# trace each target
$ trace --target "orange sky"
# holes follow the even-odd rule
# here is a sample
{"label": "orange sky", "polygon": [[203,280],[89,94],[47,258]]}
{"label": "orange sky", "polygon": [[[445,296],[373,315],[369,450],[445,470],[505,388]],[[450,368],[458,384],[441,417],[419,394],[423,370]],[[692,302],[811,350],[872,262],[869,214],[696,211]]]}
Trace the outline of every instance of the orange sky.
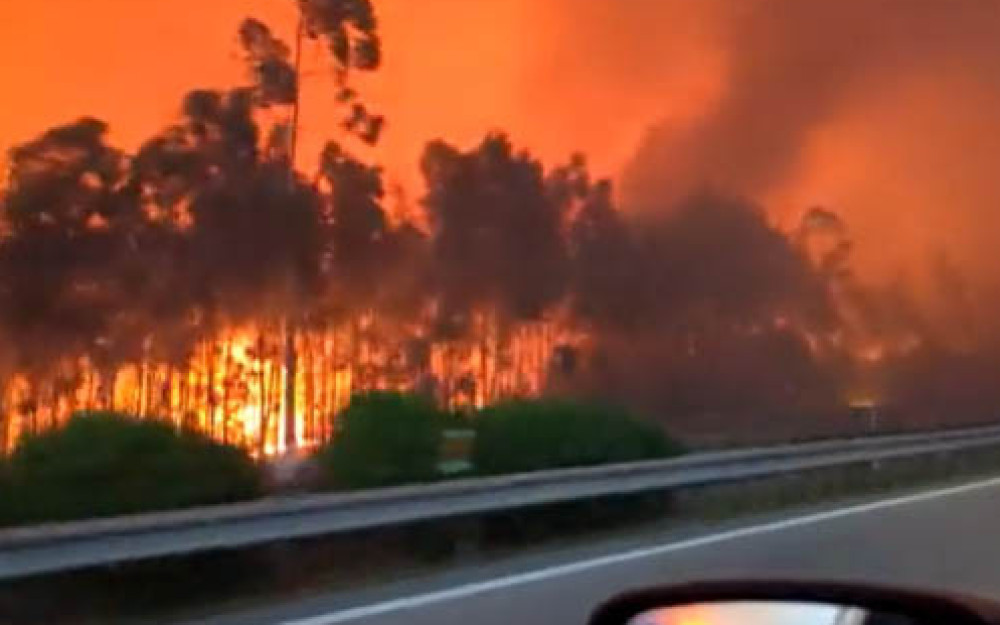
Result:
{"label": "orange sky", "polygon": [[[579,50],[567,50],[563,43],[581,34],[568,31],[562,0],[542,4],[531,0],[381,0],[377,5],[385,46],[385,64],[379,76],[363,83],[369,97],[388,115],[390,123],[378,156],[395,175],[411,181],[422,143],[437,136],[468,145],[493,128],[503,128],[546,160],[563,160],[573,149],[588,151],[595,167],[607,174],[617,170],[632,152],[649,120],[672,108],[638,90],[593,87],[594,71],[613,77],[623,68],[610,66],[621,54],[606,54],[596,38]],[[295,14],[290,0],[0,0],[0,85],[5,86],[0,108],[0,147],[5,149],[51,126],[87,113],[111,122],[114,139],[129,148],[171,120],[184,93],[193,87],[223,87],[234,84],[243,72],[234,34],[240,19],[251,14],[264,19],[288,36]],[[677,58],[659,82],[683,85],[672,107],[680,113],[696,110],[712,86],[703,69],[704,59]],[[304,119],[304,160],[317,150],[330,125],[328,85],[317,77],[306,83]],[[321,53],[315,49],[306,60],[313,74],[322,72]],[[583,66],[566,55],[588,55],[587,45],[594,46],[590,61]]]}
{"label": "orange sky", "polygon": [[[549,164],[563,160],[574,150],[585,151],[598,174],[618,175],[627,167],[651,124],[670,129],[694,128],[724,102],[741,114],[740,104],[755,102],[773,64],[813,53],[817,39],[832,47],[834,61],[853,49],[825,25],[831,15],[860,40],[880,41],[893,0],[870,4],[788,1],[797,17],[785,25],[776,11],[745,17],[746,8],[772,5],[732,0],[375,0],[385,46],[383,70],[360,84],[368,100],[390,120],[375,158],[416,195],[416,163],[424,142],[439,137],[467,146],[492,129],[502,129]],[[858,255],[868,267],[894,268],[943,250],[969,266],[993,267],[994,232],[1000,231],[1000,193],[992,170],[1000,158],[1000,82],[990,60],[997,58],[1000,19],[974,0],[920,4],[897,55],[890,44],[873,65],[863,53],[847,69],[864,76],[872,66],[875,79],[859,81],[804,133],[797,163],[762,198],[786,225],[807,206],[822,202],[843,213],[859,238]],[[231,87],[244,75],[234,32],[243,17],[254,14],[288,37],[296,17],[292,0],[0,0],[0,150],[27,139],[48,127],[87,114],[110,121],[114,140],[130,149],[173,119],[183,93],[195,87]],[[305,86],[301,164],[308,165],[335,124],[318,49],[306,56],[310,78]],[[753,141],[760,122],[778,125],[787,114],[780,100],[752,117],[733,116]],[[682,149],[650,163],[655,177],[667,176],[686,155]],[[778,99],[788,94],[811,107],[813,89],[805,82],[800,92],[776,89]],[[733,75],[744,58],[751,58],[748,76]],[[936,62],[954,53],[953,67]],[[748,37],[738,29],[759,22]],[[789,76],[801,75],[793,64]]]}
{"label": "orange sky", "polygon": [[237,19],[255,4],[270,7],[275,3],[250,0],[230,0],[226,2],[122,0],[37,0],[30,2],[0,0],[0,82],[4,87],[0,118],[0,144],[6,146],[29,137],[51,125],[69,120],[86,113],[111,121],[116,139],[130,145],[171,120],[182,94],[194,85],[223,86],[231,83],[238,67],[232,31]]}

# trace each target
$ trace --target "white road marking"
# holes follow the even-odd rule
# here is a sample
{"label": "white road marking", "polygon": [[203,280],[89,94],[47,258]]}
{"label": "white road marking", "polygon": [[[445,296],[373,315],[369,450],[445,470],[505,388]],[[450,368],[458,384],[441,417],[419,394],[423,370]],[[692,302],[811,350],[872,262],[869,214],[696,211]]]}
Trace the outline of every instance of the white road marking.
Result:
{"label": "white road marking", "polygon": [[296,620],[284,621],[279,625],[333,625],[434,604],[592,570],[604,567],[733,540],[827,521],[843,517],[965,493],[976,490],[1000,486],[1000,476],[981,481],[822,512],[741,528],[656,546],[635,549],[606,556],[539,569],[413,596],[399,598],[364,606],[344,609],[322,615]]}

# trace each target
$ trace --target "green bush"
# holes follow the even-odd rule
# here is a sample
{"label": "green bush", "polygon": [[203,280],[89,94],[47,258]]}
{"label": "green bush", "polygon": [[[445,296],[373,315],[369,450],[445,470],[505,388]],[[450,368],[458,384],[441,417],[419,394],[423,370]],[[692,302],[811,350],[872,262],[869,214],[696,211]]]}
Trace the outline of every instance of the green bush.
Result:
{"label": "green bush", "polygon": [[633,461],[670,456],[682,452],[681,446],[666,437],[657,427],[634,419],[623,410],[606,406],[558,400],[521,400],[502,403],[482,411],[477,421],[477,434],[473,455],[473,463],[479,473],[488,474],[516,473],[555,468]]}
{"label": "green bush", "polygon": [[254,497],[260,493],[260,474],[254,462],[241,449],[217,443],[201,434],[177,430],[168,423],[148,420],[142,421],[117,414],[94,412],[75,415],[64,427],[26,438],[16,449],[0,471],[0,524],[16,524],[107,516],[235,501]]}
{"label": "green bush", "polygon": [[372,392],[353,397],[348,407],[337,416],[333,440],[319,451],[317,457],[324,485],[328,487],[349,489],[370,488],[434,480],[437,476],[437,469],[442,429],[449,420],[447,415],[435,407],[431,401],[421,396],[387,392]]}

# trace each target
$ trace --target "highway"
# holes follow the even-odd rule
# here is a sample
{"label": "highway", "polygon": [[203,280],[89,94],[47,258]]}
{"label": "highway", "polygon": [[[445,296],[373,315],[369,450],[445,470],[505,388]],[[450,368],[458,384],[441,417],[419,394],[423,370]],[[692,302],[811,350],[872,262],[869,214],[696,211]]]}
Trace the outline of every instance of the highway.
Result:
{"label": "highway", "polygon": [[277,541],[456,516],[627,493],[699,487],[833,467],[946,454],[962,454],[1000,445],[1000,425],[941,431],[809,442],[789,445],[688,454],[675,458],[630,463],[562,469],[411,485],[368,491],[275,497],[246,502],[0,530],[0,581],[35,575],[158,557],[244,547]]}
{"label": "highway", "polygon": [[465,624],[488,625],[581,623],[596,604],[621,590],[654,584],[727,577],[770,577],[862,580],[950,589],[1000,597],[1000,477],[927,491],[692,530],[651,533],[580,548],[517,558],[497,564],[466,566],[432,577],[349,594],[332,594],[199,621],[197,625],[284,625]]}

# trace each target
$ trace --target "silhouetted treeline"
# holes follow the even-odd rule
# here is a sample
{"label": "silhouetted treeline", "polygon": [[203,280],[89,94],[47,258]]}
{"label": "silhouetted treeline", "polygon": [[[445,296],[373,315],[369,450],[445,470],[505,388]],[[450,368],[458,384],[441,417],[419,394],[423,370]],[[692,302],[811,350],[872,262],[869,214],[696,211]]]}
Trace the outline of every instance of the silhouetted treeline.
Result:
{"label": "silhouetted treeline", "polygon": [[[851,266],[848,229],[831,210],[812,209],[795,233],[780,232],[754,202],[708,190],[689,197],[634,214],[617,206],[610,181],[592,178],[582,155],[561,166],[546,166],[498,131],[470,149],[432,140],[421,157],[423,219],[413,222],[387,202],[383,173],[336,140],[327,144],[313,173],[292,168],[293,128],[263,113],[295,104],[298,91],[291,50],[262,23],[248,19],[239,30],[253,81],[230,91],[193,90],[182,102],[180,118],[129,153],[108,143],[106,123],[89,117],[47,131],[10,151],[7,182],[2,195],[3,240],[0,244],[0,322],[2,377],[63,379],[67,389],[74,388],[74,363],[85,360],[101,371],[147,359],[184,367],[198,342],[242,322],[275,325],[290,318],[310,329],[376,318],[387,327],[384,340],[399,341],[414,387],[428,371],[428,343],[477,333],[477,316],[489,315],[502,342],[519,324],[545,322],[573,337],[552,350],[549,375],[551,392],[608,396],[660,415],[763,414],[805,419],[830,411],[863,393],[870,400],[989,413],[1000,401],[987,374],[998,360],[986,345],[957,345],[934,332],[904,292],[868,287]],[[347,3],[358,13],[331,15],[335,2],[302,1],[308,34],[330,46],[348,136],[374,144],[385,121],[361,103],[347,80],[348,70],[377,68],[381,52],[369,3]]]}

